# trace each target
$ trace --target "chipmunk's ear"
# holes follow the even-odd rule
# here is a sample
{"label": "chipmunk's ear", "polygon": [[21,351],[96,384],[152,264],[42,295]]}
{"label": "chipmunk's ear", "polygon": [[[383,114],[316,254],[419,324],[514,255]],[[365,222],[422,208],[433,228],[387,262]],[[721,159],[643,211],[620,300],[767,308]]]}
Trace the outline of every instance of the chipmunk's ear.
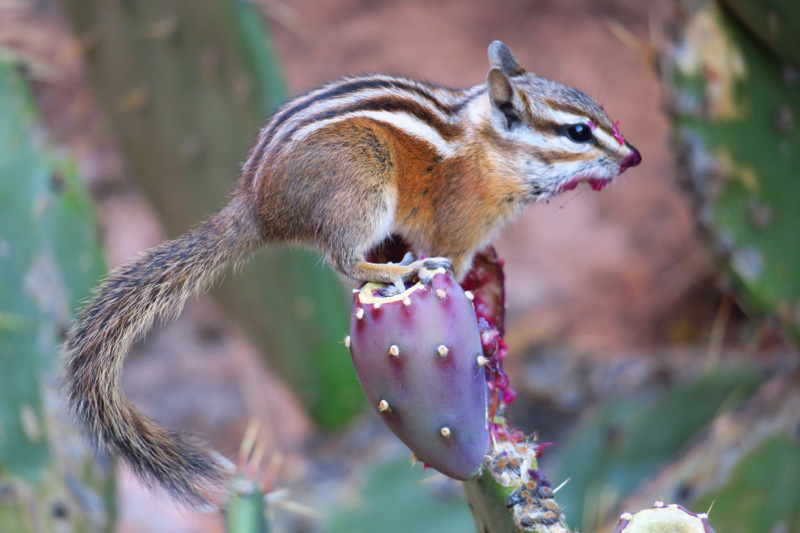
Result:
{"label": "chipmunk's ear", "polygon": [[490,44],[488,51],[489,58],[491,67],[499,69],[505,73],[509,77],[521,75],[526,73],[525,69],[521,67],[518,61],[510,49],[504,43],[496,40]]}
{"label": "chipmunk's ear", "polygon": [[515,123],[520,122],[527,112],[525,108],[524,100],[518,88],[506,73],[499,68],[491,68],[487,77],[487,87],[489,96],[494,110],[502,114],[505,118],[507,122],[507,127],[511,128]]}

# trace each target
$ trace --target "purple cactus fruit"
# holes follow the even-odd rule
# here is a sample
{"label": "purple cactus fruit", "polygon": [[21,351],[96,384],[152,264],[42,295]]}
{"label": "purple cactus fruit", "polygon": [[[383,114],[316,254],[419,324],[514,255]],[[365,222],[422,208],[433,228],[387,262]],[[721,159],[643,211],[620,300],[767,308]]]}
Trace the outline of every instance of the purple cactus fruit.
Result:
{"label": "purple cactus fruit", "polygon": [[488,391],[484,368],[478,363],[483,354],[475,310],[460,285],[441,269],[434,272],[431,285],[419,283],[394,296],[384,297],[379,293],[387,286],[368,283],[354,295],[349,346],[358,378],[370,403],[381,418],[418,458],[445,475],[462,480],[474,478],[478,473],[490,444],[487,401]]}

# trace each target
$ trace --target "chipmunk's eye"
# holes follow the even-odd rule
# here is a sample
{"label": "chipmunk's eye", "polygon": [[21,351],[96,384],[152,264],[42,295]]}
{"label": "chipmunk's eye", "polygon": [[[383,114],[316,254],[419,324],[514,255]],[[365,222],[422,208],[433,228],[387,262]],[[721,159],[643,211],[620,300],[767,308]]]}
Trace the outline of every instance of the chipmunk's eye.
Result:
{"label": "chipmunk's eye", "polygon": [[590,127],[584,124],[575,124],[568,127],[566,131],[567,134],[572,141],[582,143],[590,141],[593,139],[593,135],[591,131]]}

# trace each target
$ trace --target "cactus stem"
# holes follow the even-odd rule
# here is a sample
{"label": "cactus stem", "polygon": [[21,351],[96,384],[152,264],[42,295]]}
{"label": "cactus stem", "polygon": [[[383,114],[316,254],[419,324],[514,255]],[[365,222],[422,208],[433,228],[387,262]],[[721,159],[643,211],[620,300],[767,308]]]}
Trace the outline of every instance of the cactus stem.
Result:
{"label": "cactus stem", "polygon": [[487,363],[487,359],[483,356],[482,355],[477,357],[477,361],[478,365],[482,367]]}
{"label": "cactus stem", "polygon": [[436,292],[437,295],[440,299],[445,300],[447,295],[446,296],[446,291],[443,289],[437,289]]}
{"label": "cactus stem", "polygon": [[390,410],[388,402],[384,399],[382,399],[379,403],[378,408],[380,412],[385,412]]}
{"label": "cactus stem", "polygon": [[399,357],[400,353],[399,351],[399,347],[396,345],[391,345],[390,349],[389,350],[389,354],[394,357]]}
{"label": "cactus stem", "polygon": [[412,303],[411,302],[410,298],[406,296],[403,300],[403,305],[408,306]]}
{"label": "cactus stem", "polygon": [[451,434],[451,430],[447,427],[443,427],[440,431],[441,435],[446,438],[449,438]]}
{"label": "cactus stem", "polygon": [[351,338],[348,334],[344,339],[344,343],[345,347],[349,349],[350,348]]}
{"label": "cactus stem", "polygon": [[439,354],[441,357],[445,357],[448,355],[449,351],[448,347],[442,344],[438,346],[437,350]]}
{"label": "cactus stem", "polygon": [[364,309],[359,307],[356,312],[356,316],[359,320],[363,318],[364,314]]}
{"label": "cactus stem", "polygon": [[470,291],[465,291],[464,293],[468,300],[473,301],[474,299],[474,294]]}

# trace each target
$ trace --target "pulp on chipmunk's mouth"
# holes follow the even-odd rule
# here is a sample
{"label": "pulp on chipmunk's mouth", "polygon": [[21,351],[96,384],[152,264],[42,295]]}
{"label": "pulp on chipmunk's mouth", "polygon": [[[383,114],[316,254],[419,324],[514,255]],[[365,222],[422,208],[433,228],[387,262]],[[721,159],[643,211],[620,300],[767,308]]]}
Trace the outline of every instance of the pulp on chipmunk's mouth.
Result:
{"label": "pulp on chipmunk's mouth", "polygon": [[583,176],[575,176],[566,182],[558,185],[557,192],[562,192],[575,189],[580,182],[587,182],[593,190],[600,191],[610,184],[613,180],[613,178],[602,178]]}

